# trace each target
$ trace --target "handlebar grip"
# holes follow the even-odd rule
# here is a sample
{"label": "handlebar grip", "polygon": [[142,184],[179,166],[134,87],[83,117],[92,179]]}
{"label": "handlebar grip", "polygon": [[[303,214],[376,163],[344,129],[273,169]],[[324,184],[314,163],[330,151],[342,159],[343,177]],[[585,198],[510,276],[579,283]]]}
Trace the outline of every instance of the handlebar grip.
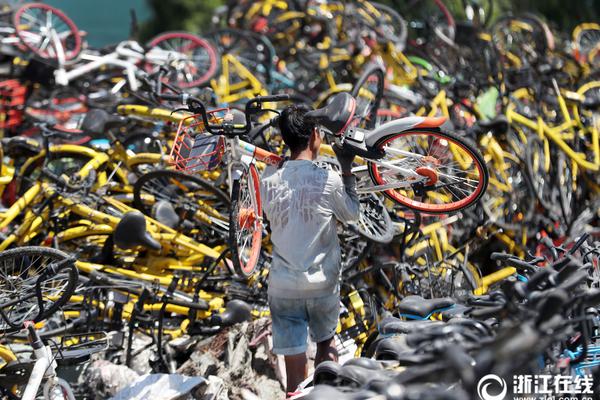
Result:
{"label": "handlebar grip", "polygon": [[183,102],[183,96],[180,94],[174,94],[176,95],[170,94],[162,94],[161,93],[160,98],[164,100],[171,101]]}
{"label": "handlebar grip", "polygon": [[518,269],[531,270],[537,270],[537,266],[533,265],[531,262],[527,262],[521,259],[510,254],[497,252],[493,252],[490,257],[493,260],[500,261],[508,265],[513,266]]}
{"label": "handlebar grip", "polygon": [[526,284],[526,289],[529,291],[535,290],[538,285],[545,280],[550,276],[550,270],[547,268],[546,268],[538,270],[534,275],[531,276]]}
{"label": "handlebar grip", "polygon": [[259,103],[264,102],[269,102],[286,101],[291,99],[291,96],[288,94],[277,94],[275,95],[259,96],[253,99],[251,99],[251,101]]}
{"label": "handlebar grip", "polygon": [[500,252],[494,252],[490,255],[490,259],[492,260],[496,260],[503,261],[513,257],[511,254]]}

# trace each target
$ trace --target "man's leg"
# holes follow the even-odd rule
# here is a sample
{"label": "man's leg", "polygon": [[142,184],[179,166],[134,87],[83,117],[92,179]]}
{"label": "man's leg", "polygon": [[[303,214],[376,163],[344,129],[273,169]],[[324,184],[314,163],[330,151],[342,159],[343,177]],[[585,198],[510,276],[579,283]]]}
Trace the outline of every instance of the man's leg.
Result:
{"label": "man's leg", "polygon": [[302,381],[306,379],[308,372],[308,364],[307,360],[306,353],[302,353],[300,354],[292,355],[288,355],[284,356],[286,369],[287,383],[287,387],[286,391],[291,392],[295,391],[298,386]]}
{"label": "man's leg", "polygon": [[319,364],[324,361],[333,361],[338,362],[338,354],[337,350],[335,346],[335,338],[333,337],[331,338],[317,343],[317,350],[315,358],[315,368]]}
{"label": "man's leg", "polygon": [[338,323],[340,306],[340,300],[338,294],[312,299],[307,301],[309,320],[309,324],[312,339],[317,342],[317,350],[315,358],[315,366],[326,360],[334,361],[338,361],[338,354],[335,345],[335,334]]}

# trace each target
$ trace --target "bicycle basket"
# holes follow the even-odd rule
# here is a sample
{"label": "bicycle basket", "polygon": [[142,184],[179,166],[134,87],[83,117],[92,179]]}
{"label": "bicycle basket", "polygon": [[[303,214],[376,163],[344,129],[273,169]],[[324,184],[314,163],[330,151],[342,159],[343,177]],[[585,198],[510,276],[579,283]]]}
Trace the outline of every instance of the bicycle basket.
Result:
{"label": "bicycle basket", "polygon": [[17,79],[12,79],[0,82],[0,130],[9,129],[13,128],[21,124],[23,118],[25,99],[26,101],[26,87],[22,85]]}
{"label": "bicycle basket", "polygon": [[169,163],[173,165],[176,170],[190,174],[205,171],[209,171],[214,169],[221,163],[225,148],[225,142],[223,136],[212,135],[203,131],[203,125],[202,121],[197,120],[195,115],[181,121],[178,128],[176,136],[174,140],[169,159]]}

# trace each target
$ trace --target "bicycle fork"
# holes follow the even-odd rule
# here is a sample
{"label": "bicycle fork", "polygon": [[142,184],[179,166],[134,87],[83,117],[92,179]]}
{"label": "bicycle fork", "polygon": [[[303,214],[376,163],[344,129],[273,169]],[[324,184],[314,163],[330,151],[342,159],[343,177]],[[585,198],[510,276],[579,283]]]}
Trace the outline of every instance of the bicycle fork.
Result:
{"label": "bicycle fork", "polygon": [[32,322],[27,322],[25,325],[28,331],[29,342],[31,343],[36,361],[33,368],[25,390],[21,400],[35,400],[40,386],[43,380],[47,379],[43,389],[44,399],[49,400],[60,399],[75,400],[73,393],[67,382],[56,376],[56,369],[57,365],[52,356],[51,348],[44,345]]}

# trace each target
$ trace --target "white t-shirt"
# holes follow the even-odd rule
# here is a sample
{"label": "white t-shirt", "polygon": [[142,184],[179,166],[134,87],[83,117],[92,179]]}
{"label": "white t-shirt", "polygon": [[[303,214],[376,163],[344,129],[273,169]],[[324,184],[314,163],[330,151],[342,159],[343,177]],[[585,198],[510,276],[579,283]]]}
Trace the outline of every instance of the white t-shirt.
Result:
{"label": "white t-shirt", "polygon": [[269,296],[285,298],[314,298],[336,293],[339,289],[339,284],[341,265],[341,255],[336,226],[336,219],[345,222],[357,220],[359,215],[359,201],[355,190],[356,178],[352,176],[342,178],[337,172],[321,168],[307,160],[288,160],[279,168],[270,167],[265,170],[261,179],[261,196],[264,213],[270,224],[273,249],[273,258],[269,278]]}

